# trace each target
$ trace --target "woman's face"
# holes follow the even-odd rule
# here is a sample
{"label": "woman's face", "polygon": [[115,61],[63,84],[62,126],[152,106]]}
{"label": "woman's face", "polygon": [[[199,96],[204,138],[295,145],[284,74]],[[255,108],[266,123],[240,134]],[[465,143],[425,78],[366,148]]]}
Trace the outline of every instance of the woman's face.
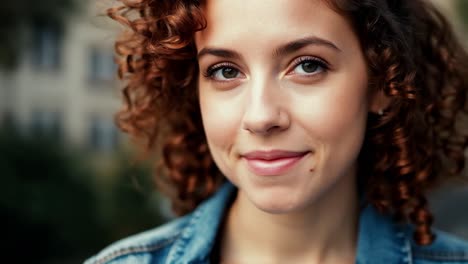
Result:
{"label": "woman's face", "polygon": [[204,8],[208,25],[206,29],[195,34],[199,61],[199,98],[205,132],[212,155],[221,172],[257,207],[267,212],[284,213],[302,209],[328,194],[339,183],[355,177],[357,157],[362,145],[369,105],[367,69],[358,39],[346,19],[333,11],[325,2],[317,0],[255,0],[208,0]]}

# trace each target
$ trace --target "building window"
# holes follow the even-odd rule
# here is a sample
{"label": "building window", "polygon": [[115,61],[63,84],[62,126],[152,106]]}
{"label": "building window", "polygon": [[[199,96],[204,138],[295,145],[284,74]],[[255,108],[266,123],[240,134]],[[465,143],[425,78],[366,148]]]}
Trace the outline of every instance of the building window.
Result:
{"label": "building window", "polygon": [[43,26],[35,26],[33,31],[32,54],[32,60],[33,64],[36,68],[48,70],[57,70],[60,68],[61,64],[61,32],[57,27],[51,26],[41,25]]}
{"label": "building window", "polygon": [[36,110],[32,112],[31,119],[31,132],[30,130],[32,136],[44,137],[48,137],[61,138],[62,131],[61,122],[61,116],[59,112]]}
{"label": "building window", "polygon": [[16,129],[17,127],[16,121],[12,112],[8,110],[7,110],[3,112],[0,112],[0,129]]}
{"label": "building window", "polygon": [[89,138],[90,146],[93,150],[101,152],[105,152],[115,150],[118,144],[118,132],[116,127],[111,118],[103,118],[96,116],[92,116],[89,128]]}
{"label": "building window", "polygon": [[88,75],[90,81],[96,81],[100,82],[103,81],[105,82],[114,80],[116,75],[117,66],[114,61],[114,57],[112,49],[106,49],[95,47],[91,47],[89,53],[89,65],[88,69],[89,69]]}

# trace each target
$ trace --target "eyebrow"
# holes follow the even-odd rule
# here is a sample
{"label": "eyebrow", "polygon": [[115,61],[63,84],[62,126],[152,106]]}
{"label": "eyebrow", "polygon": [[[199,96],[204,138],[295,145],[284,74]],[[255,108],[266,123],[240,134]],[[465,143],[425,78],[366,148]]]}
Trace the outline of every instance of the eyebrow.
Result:
{"label": "eyebrow", "polygon": [[202,58],[201,57],[209,54],[214,56],[226,58],[231,59],[237,59],[241,58],[241,56],[238,52],[231,50],[226,49],[214,48],[206,47],[208,48],[204,48],[197,54],[198,59]]}
{"label": "eyebrow", "polygon": [[278,57],[286,55],[294,52],[301,49],[306,46],[311,45],[315,45],[327,47],[333,49],[333,50],[341,52],[341,50],[334,44],[330,41],[317,37],[313,36],[310,36],[302,38],[295,40],[294,40],[278,47],[274,52],[274,56],[278,56]]}
{"label": "eyebrow", "polygon": [[[297,39],[284,44],[277,48],[273,53],[274,56],[277,57],[283,56],[292,53],[305,47],[309,45],[315,45],[327,47],[340,52],[342,51],[334,44],[330,41],[317,37],[313,36],[309,36],[303,38]],[[208,47],[202,49],[197,55],[198,59],[202,58],[201,57],[209,54],[214,56],[226,58],[231,59],[238,59],[242,57],[238,52],[231,50],[227,49],[215,48]]]}

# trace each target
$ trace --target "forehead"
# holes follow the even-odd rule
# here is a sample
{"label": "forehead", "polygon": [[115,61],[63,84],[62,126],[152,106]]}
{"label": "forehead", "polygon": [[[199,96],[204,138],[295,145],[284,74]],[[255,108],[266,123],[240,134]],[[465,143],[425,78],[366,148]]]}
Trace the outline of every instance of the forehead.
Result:
{"label": "forehead", "polygon": [[245,45],[251,42],[264,47],[277,41],[282,42],[306,36],[317,36],[345,45],[349,38],[355,39],[353,31],[346,18],[334,11],[326,0],[234,0],[206,0],[203,9],[208,25],[206,29],[196,34],[197,49],[201,49],[205,45]]}

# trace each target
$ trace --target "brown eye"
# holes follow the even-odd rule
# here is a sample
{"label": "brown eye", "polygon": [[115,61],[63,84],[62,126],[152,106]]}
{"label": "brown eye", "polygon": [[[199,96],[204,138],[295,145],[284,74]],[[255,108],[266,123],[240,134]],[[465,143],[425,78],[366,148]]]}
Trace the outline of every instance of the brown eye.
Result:
{"label": "brown eye", "polygon": [[327,63],[320,59],[315,57],[301,57],[297,59],[293,65],[295,65],[291,71],[289,72],[294,75],[310,76],[314,76],[321,73],[326,72],[329,68]]}
{"label": "brown eye", "polygon": [[239,71],[233,68],[227,67],[225,67],[221,69],[222,73],[222,76],[227,79],[236,78],[238,76],[239,72]]}
{"label": "brown eye", "polygon": [[307,73],[312,73],[317,71],[317,70],[320,66],[315,62],[305,61],[307,62],[302,63],[302,70]]}
{"label": "brown eye", "polygon": [[242,73],[236,68],[232,66],[224,64],[220,64],[209,68],[208,69],[204,75],[205,77],[218,81],[228,81],[237,78],[242,77]]}

